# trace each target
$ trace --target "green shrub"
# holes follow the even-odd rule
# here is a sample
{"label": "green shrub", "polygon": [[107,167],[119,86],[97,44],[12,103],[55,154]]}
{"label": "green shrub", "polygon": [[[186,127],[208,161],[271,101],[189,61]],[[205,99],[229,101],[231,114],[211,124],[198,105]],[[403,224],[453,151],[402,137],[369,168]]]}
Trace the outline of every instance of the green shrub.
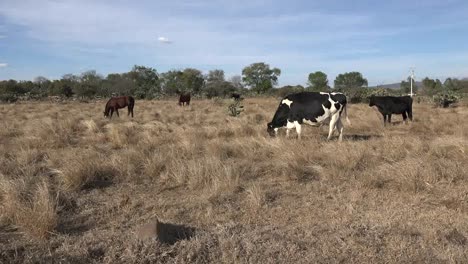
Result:
{"label": "green shrub", "polygon": [[435,106],[446,108],[450,106],[450,105],[458,102],[461,98],[461,97],[458,93],[448,90],[447,91],[439,93],[433,96],[433,102],[437,105]]}
{"label": "green shrub", "polygon": [[10,103],[15,102],[19,99],[18,98],[16,95],[12,94],[0,94],[0,102],[6,102]]}
{"label": "green shrub", "polygon": [[243,107],[244,106],[240,105],[240,101],[236,101],[235,103],[229,105],[228,110],[230,112],[228,112],[230,116],[234,116],[235,117],[239,116],[242,111],[244,111]]}

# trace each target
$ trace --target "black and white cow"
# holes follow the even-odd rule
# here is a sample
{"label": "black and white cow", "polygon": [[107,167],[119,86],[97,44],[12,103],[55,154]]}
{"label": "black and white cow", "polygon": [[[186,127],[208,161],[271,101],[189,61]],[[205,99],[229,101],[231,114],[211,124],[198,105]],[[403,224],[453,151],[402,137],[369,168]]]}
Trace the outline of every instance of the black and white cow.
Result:
{"label": "black and white cow", "polygon": [[402,114],[404,122],[408,122],[407,121],[408,116],[411,121],[413,117],[412,112],[412,107],[413,99],[409,96],[396,97],[392,96],[371,96],[369,104],[370,107],[376,106],[379,112],[383,115],[384,121],[384,127],[386,124],[386,122],[391,123],[391,114]]}
{"label": "black and white cow", "polygon": [[350,124],[347,114],[347,99],[345,95],[341,93],[309,92],[301,92],[299,93],[291,94],[282,99],[271,122],[267,126],[267,130],[270,136],[275,136],[279,128],[284,127],[286,128],[286,135],[289,136],[290,129],[295,128],[299,139],[301,138],[301,125],[305,123],[314,126],[320,126],[323,124],[329,124],[329,128],[328,139],[330,139],[334,130],[337,129],[339,133],[339,141],[342,141],[343,133],[343,125],[341,119],[341,115],[343,111],[349,125]]}

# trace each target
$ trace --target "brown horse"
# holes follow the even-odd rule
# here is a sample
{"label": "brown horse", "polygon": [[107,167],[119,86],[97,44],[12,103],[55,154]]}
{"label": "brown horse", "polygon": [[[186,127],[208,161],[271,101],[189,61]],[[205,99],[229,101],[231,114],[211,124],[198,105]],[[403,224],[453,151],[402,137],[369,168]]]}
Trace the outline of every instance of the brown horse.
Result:
{"label": "brown horse", "polygon": [[189,106],[191,98],[191,96],[190,92],[182,92],[178,91],[175,93],[179,94],[179,105],[182,106],[186,105]]}
{"label": "brown horse", "polygon": [[118,117],[119,115],[118,109],[128,106],[128,115],[132,114],[131,115],[133,119],[133,110],[135,102],[134,98],[130,96],[122,96],[120,97],[112,97],[107,103],[105,107],[104,116],[107,117],[111,118],[113,114],[114,110],[116,113]]}

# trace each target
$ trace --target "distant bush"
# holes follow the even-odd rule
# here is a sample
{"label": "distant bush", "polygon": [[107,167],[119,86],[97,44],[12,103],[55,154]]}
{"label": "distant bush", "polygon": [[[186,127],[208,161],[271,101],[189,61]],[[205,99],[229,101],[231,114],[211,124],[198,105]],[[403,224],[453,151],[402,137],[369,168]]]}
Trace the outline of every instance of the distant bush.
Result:
{"label": "distant bush", "polygon": [[368,96],[387,96],[391,95],[389,91],[387,90],[389,89],[381,88],[376,88],[374,89],[369,89]]}
{"label": "distant bush", "polygon": [[437,105],[435,106],[446,108],[453,104],[458,102],[461,98],[461,95],[455,92],[449,90],[442,93],[439,93],[433,96],[433,102]]}
{"label": "distant bush", "polygon": [[347,97],[349,102],[352,103],[362,103],[368,101],[368,97],[370,97],[370,94],[372,90],[366,87],[359,87],[355,88],[345,89],[346,90],[342,91]]}
{"label": "distant bush", "polygon": [[223,106],[225,104],[225,100],[224,99],[219,97],[216,97],[212,99],[213,103],[218,106]]}
{"label": "distant bush", "polygon": [[18,98],[16,95],[12,94],[0,94],[0,102],[5,102],[10,103],[15,102],[19,99]]}
{"label": "distant bush", "polygon": [[270,91],[274,92],[275,95],[279,97],[284,97],[290,94],[301,92],[305,91],[304,87],[300,86],[301,85],[293,86],[288,85],[277,89],[273,89]]}

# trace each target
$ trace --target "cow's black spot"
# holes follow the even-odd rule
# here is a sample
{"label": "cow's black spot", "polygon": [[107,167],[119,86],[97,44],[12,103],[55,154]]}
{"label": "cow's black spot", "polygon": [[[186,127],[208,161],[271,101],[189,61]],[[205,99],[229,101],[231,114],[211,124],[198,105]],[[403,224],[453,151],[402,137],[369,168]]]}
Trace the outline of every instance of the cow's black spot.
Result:
{"label": "cow's black spot", "polygon": [[337,103],[334,104],[336,109],[339,111],[341,107],[341,104],[337,102]]}
{"label": "cow's black spot", "polygon": [[329,100],[325,100],[327,101],[323,102],[323,106],[328,109],[332,108],[331,107],[331,102]]}

